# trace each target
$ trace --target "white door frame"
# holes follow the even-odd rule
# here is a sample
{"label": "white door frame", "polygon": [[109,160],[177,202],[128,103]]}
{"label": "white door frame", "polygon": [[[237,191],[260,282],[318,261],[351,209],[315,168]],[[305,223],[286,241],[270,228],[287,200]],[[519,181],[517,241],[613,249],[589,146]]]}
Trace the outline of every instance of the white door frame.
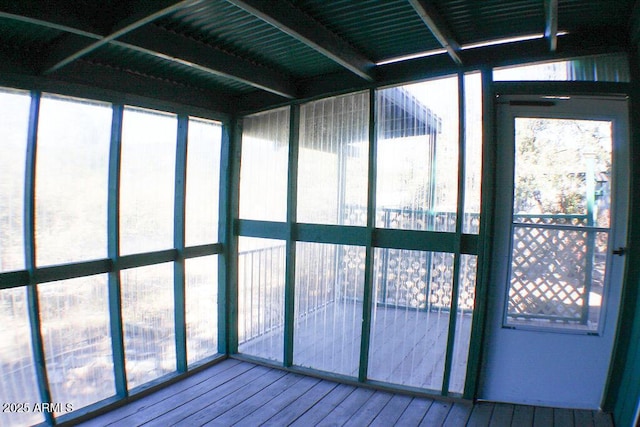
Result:
{"label": "white door frame", "polygon": [[[601,405],[609,371],[609,367],[616,331],[624,268],[624,257],[608,257],[609,283],[619,283],[621,286],[610,286],[603,302],[609,306],[601,316],[601,326],[597,334],[541,331],[504,328],[504,314],[510,258],[511,227],[513,199],[513,120],[515,116],[534,117],[552,117],[557,113],[568,119],[614,120],[613,175],[615,192],[612,196],[612,222],[609,250],[626,246],[626,235],[628,207],[629,139],[628,113],[626,100],[612,97],[590,97],[595,103],[605,99],[611,102],[606,109],[593,109],[593,103],[585,101],[587,97],[575,96],[570,100],[542,98],[541,94],[554,95],[551,89],[538,94],[513,97],[502,95],[496,98],[496,123],[497,151],[496,164],[488,167],[496,167],[493,246],[488,287],[488,299],[483,362],[480,377],[479,399],[546,406],[597,409]],[[579,353],[572,355],[563,349],[581,347],[594,353],[587,355]],[[553,112],[539,104],[543,99],[554,103]],[[560,367],[557,372],[543,372],[535,367]],[[559,356],[564,353],[575,359],[559,363]],[[500,104],[515,99],[522,101],[519,106]],[[606,354],[597,353],[596,347],[607,348]],[[613,114],[616,105],[625,104]]]}

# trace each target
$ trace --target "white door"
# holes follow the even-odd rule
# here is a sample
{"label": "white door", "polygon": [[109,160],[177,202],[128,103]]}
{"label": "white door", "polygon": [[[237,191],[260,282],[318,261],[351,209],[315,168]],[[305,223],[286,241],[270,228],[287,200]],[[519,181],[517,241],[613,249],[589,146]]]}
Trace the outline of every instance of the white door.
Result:
{"label": "white door", "polygon": [[626,237],[628,182],[628,116],[626,99],[613,97],[503,95],[496,97],[498,143],[496,168],[495,237],[489,295],[485,355],[481,379],[480,398],[485,400],[546,406],[599,409],[606,384],[616,328],[621,291]]}

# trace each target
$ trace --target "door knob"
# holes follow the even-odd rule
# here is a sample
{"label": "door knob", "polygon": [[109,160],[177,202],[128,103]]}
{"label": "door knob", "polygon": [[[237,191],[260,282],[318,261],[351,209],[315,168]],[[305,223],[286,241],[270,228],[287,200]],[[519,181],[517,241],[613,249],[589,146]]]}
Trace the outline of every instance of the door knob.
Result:
{"label": "door knob", "polygon": [[623,247],[619,247],[619,248],[613,250],[612,253],[615,255],[622,256],[625,254],[626,250],[627,249]]}

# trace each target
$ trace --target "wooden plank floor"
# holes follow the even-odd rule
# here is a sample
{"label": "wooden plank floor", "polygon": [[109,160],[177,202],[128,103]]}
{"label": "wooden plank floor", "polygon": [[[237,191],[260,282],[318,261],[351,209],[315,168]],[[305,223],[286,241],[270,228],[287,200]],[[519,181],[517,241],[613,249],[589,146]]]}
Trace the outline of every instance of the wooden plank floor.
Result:
{"label": "wooden plank floor", "polygon": [[505,404],[445,402],[427,398],[396,394],[332,382],[232,359],[227,359],[186,379],[124,406],[85,422],[81,426],[203,426],[335,426],[339,425],[354,426],[513,426],[603,427],[614,426],[610,416],[599,412],[535,407]]}

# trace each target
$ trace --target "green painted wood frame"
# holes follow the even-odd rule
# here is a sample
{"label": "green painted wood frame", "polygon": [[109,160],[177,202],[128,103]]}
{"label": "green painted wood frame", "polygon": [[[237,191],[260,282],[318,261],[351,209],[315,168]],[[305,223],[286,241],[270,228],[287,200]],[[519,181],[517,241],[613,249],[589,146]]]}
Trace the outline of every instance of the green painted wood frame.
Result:
{"label": "green painted wood frame", "polygon": [[[464,174],[466,158],[464,129],[465,121],[464,72],[459,72],[458,76],[458,116],[459,120],[458,181],[458,207],[455,233],[403,230],[377,229],[375,225],[377,148],[376,97],[377,93],[375,88],[368,89],[369,105],[369,142],[368,165],[367,222],[366,227],[298,223],[296,219],[297,201],[297,172],[300,102],[290,103],[287,214],[286,222],[239,219],[237,205],[240,194],[234,194],[230,212],[233,212],[233,240],[240,236],[286,240],[285,305],[285,321],[283,367],[296,371],[305,372],[310,370],[293,365],[295,273],[295,248],[298,241],[364,246],[366,254],[362,320],[358,376],[354,378],[323,372],[319,375],[343,381],[355,381],[360,384],[384,384],[368,379],[368,365],[371,325],[374,273],[374,248],[393,248],[454,253],[454,268],[452,310],[456,309],[460,283],[459,275],[461,254],[479,255],[486,241],[479,235],[463,234],[462,226],[464,205]],[[463,394],[449,393],[456,329],[456,316],[451,316],[448,334],[445,363],[445,373],[441,390],[436,393],[441,395],[471,399],[475,394],[480,358],[478,349],[481,343],[474,335],[482,326],[482,315],[478,314],[477,304],[474,314],[473,331],[467,369],[467,379]],[[229,310],[233,325],[231,333],[234,346],[229,348],[231,354],[237,354],[238,327],[237,323],[237,266],[238,252],[233,252],[229,274],[236,282],[227,282],[232,289]],[[232,160],[234,167],[234,179],[231,184],[233,191],[239,191],[238,177],[240,172],[241,126],[238,126],[234,145],[236,150]],[[433,394],[433,392],[404,386],[386,384],[392,389],[420,393]],[[275,363],[248,355],[238,354],[237,357],[272,365]],[[488,82],[484,73],[483,90]],[[479,283],[482,271],[478,271]],[[480,282],[476,288],[482,289]]]}

